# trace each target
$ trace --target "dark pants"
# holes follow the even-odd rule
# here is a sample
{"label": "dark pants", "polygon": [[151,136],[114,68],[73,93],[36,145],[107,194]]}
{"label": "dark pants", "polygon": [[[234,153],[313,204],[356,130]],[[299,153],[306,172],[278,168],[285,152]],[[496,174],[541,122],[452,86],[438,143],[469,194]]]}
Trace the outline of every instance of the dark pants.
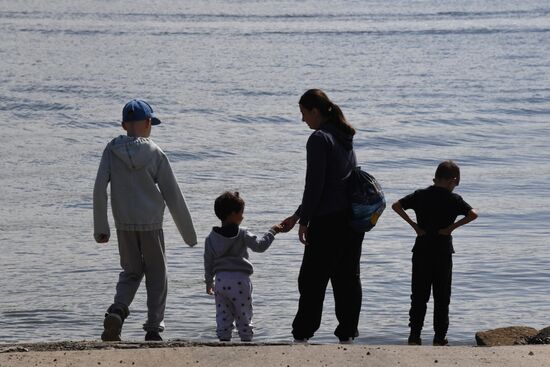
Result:
{"label": "dark pants", "polygon": [[292,333],[295,339],[311,338],[320,325],[326,288],[329,280],[331,281],[334,295],[336,316],[339,323],[334,334],[341,339],[358,336],[357,328],[362,301],[362,292],[360,278],[360,258],[364,233],[357,233],[348,226],[348,213],[342,212],[321,217],[315,217],[310,224],[308,234],[308,244],[305,249],[298,281],[300,295],[298,311],[292,324],[293,328]]}
{"label": "dark pants", "polygon": [[410,323],[411,333],[420,335],[424,322],[427,306],[429,300],[432,287],[433,287],[434,310],[433,323],[435,334],[443,338],[447,332],[449,324],[449,307],[451,294],[452,272],[452,254],[434,254],[414,253],[412,260],[412,287],[410,315]]}

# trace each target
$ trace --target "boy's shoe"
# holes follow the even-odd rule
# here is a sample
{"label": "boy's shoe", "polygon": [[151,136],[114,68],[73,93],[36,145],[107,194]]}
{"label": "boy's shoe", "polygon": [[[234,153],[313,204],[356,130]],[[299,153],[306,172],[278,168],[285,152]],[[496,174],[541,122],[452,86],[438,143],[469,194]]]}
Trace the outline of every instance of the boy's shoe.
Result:
{"label": "boy's shoe", "polygon": [[354,343],[354,339],[353,337],[349,337],[347,338],[343,338],[339,339],[339,343],[342,344],[352,344]]}
{"label": "boy's shoe", "polygon": [[447,346],[448,344],[448,339],[445,337],[444,336],[442,337],[435,336],[433,340],[433,346]]}
{"label": "boy's shoe", "polygon": [[408,345],[413,346],[418,346],[422,345],[422,343],[420,335],[416,334],[410,334],[410,335],[408,338]]}
{"label": "boy's shoe", "polygon": [[104,330],[101,336],[102,341],[121,341],[121,331],[123,323],[122,317],[117,313],[112,312],[107,314],[106,315],[104,321]]}
{"label": "boy's shoe", "polygon": [[306,338],[302,338],[304,339],[294,339],[294,344],[308,344],[308,339]]}
{"label": "boy's shoe", "polygon": [[153,331],[148,331],[145,336],[145,341],[163,341],[162,337],[160,336],[159,332]]}

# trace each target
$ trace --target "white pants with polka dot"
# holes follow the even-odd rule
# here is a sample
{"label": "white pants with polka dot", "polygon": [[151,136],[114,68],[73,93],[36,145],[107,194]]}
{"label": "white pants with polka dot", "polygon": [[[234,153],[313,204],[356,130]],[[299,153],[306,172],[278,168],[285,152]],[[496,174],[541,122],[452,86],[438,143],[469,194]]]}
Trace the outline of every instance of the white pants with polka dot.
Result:
{"label": "white pants with polka dot", "polygon": [[252,286],[249,274],[242,272],[233,272],[225,271],[216,273],[214,289],[216,304],[217,335],[220,340],[225,341],[231,340],[233,328],[235,323],[238,333],[242,341],[251,341],[253,336],[253,326],[251,320],[253,315],[252,302]]}

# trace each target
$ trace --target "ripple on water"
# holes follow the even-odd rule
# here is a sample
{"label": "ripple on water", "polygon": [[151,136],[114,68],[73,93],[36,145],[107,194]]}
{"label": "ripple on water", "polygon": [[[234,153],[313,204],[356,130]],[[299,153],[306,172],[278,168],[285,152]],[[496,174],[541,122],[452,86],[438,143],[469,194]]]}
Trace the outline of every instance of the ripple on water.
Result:
{"label": "ripple on water", "polygon": [[[165,150],[185,195],[200,241],[195,249],[185,246],[167,210],[164,227],[169,274],[165,337],[215,341],[215,309],[203,286],[203,238],[219,222],[212,209],[214,197],[225,190],[239,189],[247,201],[244,225],[257,234],[291,214],[300,202],[304,183],[305,147],[310,132],[302,122],[296,100],[309,87],[322,87],[357,128],[355,146],[360,164],[382,182],[389,202],[430,183],[438,161],[451,158],[461,163],[462,181],[456,191],[479,210],[480,219],[456,232],[450,338],[454,344],[473,344],[476,330],[516,323],[544,327],[550,312],[548,297],[548,239],[550,154],[548,118],[550,114],[550,73],[548,41],[550,9],[543,0],[485,2],[397,1],[377,5],[370,2],[352,2],[341,8],[322,0],[315,2],[195,2],[165,1],[162,10],[132,12],[129,0],[105,2],[100,12],[94,2],[57,1],[58,8],[50,2],[37,2],[31,11],[21,2],[5,2],[0,13],[2,86],[0,112],[3,141],[0,148],[5,174],[0,176],[3,198],[0,208],[0,273],[3,280],[0,342],[100,338],[104,311],[112,301],[120,269],[114,225],[110,243],[101,246],[93,241],[92,189],[104,145],[120,133],[120,109],[127,98],[140,97],[151,101],[163,124],[153,130],[153,139]],[[375,229],[366,235],[360,274],[364,290],[359,343],[404,343],[407,334],[412,230],[388,208]],[[249,255],[254,265],[255,319],[258,341],[288,341],[298,300],[297,281],[303,250],[295,231],[279,235],[267,253]],[[124,329],[124,339],[143,340],[142,325],[146,318],[145,285],[140,286]],[[330,286],[326,295],[325,314],[315,342],[335,342],[334,303]],[[431,332],[431,316],[426,317],[426,330]],[[141,40],[139,49],[134,47],[136,36]]]}

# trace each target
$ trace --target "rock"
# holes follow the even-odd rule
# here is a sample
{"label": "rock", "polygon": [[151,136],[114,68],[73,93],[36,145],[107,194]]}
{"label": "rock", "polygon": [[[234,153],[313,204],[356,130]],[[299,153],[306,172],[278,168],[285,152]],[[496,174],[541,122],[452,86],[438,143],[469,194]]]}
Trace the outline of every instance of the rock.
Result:
{"label": "rock", "polygon": [[0,349],[0,353],[4,353],[27,352],[29,351],[29,349],[24,347],[18,346],[11,346],[9,347]]}
{"label": "rock", "polygon": [[476,333],[475,335],[476,341],[478,346],[509,346],[517,344],[521,344],[523,340],[530,338],[538,334],[538,330],[530,327],[518,326],[514,326],[512,327],[505,327]]}
{"label": "rock", "polygon": [[0,353],[5,353],[24,352],[28,352],[29,350],[28,348],[17,346],[12,346],[6,348],[0,349]]}
{"label": "rock", "polygon": [[550,326],[538,331],[540,332],[536,335],[542,338],[546,338],[550,337]]}
{"label": "rock", "polygon": [[526,337],[524,341],[528,344],[550,344],[550,327],[546,327],[538,332],[537,334],[531,337]]}

